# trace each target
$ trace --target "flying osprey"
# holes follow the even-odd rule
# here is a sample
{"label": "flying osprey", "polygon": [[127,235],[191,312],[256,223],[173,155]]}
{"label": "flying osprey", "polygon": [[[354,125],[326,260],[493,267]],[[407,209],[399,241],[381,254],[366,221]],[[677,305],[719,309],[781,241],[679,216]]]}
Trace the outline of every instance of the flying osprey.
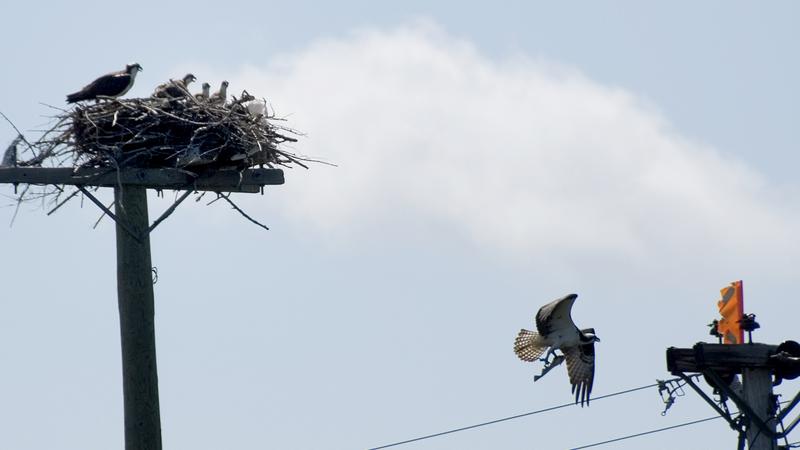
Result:
{"label": "flying osprey", "polygon": [[188,85],[197,79],[193,74],[188,73],[180,80],[171,80],[168,82],[160,85],[154,90],[153,97],[181,98],[190,95],[188,92]]}
{"label": "flying osprey", "polygon": [[20,133],[12,142],[7,148],[4,153],[2,160],[0,163],[0,167],[17,167],[17,146],[23,137]]}
{"label": "flying osprey", "polygon": [[224,105],[226,101],[227,89],[228,85],[229,85],[228,81],[222,81],[219,91],[215,93],[210,97],[209,102],[216,105]]}
{"label": "flying osprey", "polygon": [[[537,331],[521,330],[515,340],[514,351],[520,359],[531,362],[538,360],[545,362],[545,366],[541,375],[535,377],[535,381],[566,359],[567,369],[576,403],[580,400],[581,406],[589,404],[594,375],[594,362],[595,358],[594,343],[600,341],[593,328],[579,329],[572,320],[571,315],[572,306],[577,298],[577,294],[570,294],[553,301],[540,308],[535,317]],[[549,351],[544,359],[538,359],[545,351]],[[554,350],[560,350],[564,355],[557,355]],[[551,355],[555,358],[552,362],[548,361]]]}
{"label": "flying osprey", "polygon": [[203,101],[207,101],[209,100],[210,92],[210,84],[206,82],[205,81],[202,85],[202,92],[200,93],[195,94],[195,99],[202,102]]}
{"label": "flying osprey", "polygon": [[133,85],[137,73],[143,69],[137,62],[126,66],[125,70],[109,73],[98,78],[79,91],[72,94],[67,95],[67,103],[73,103],[86,100],[96,100],[98,96],[118,97],[124,95]]}

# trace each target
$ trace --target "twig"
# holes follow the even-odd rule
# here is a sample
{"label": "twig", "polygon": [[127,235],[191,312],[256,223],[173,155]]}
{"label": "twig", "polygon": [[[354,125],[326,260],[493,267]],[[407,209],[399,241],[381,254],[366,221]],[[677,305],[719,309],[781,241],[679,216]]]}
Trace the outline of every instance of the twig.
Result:
{"label": "twig", "polygon": [[[102,220],[106,215],[106,210],[103,210],[103,212],[93,226],[92,229],[96,229],[96,228]],[[116,201],[112,201],[107,208],[110,212],[110,208],[114,206],[115,202]]]}
{"label": "twig", "polygon": [[19,210],[21,204],[25,195],[29,189],[31,185],[26,185],[22,192],[19,196],[15,209],[14,213],[11,220],[9,224],[9,228],[11,228],[12,227]]}
{"label": "twig", "polygon": [[73,192],[65,199],[58,204],[52,209],[47,213],[48,216],[52,214],[57,210],[80,192],[80,190],[76,190]]}
{"label": "twig", "polygon": [[186,190],[183,195],[170,206],[158,219],[154,221],[152,225],[148,228],[147,233],[151,233],[158,225],[172,214],[175,210],[192,192],[192,190]]}
{"label": "twig", "polygon": [[25,142],[28,146],[32,146],[31,145],[26,139],[23,134],[16,126],[5,114],[0,111],[0,115],[11,125],[18,134],[18,135],[22,137],[23,142]]}
{"label": "twig", "polygon": [[236,205],[233,201],[229,199],[229,195],[221,194],[223,193],[218,193],[221,197],[227,201],[230,205],[244,217],[253,223],[265,229],[265,230],[269,230],[268,227],[260,223],[248,215]]}
{"label": "twig", "polygon": [[206,204],[206,206],[209,206],[214,203],[218,201],[222,196],[218,191],[217,193],[217,197]]}
{"label": "twig", "polygon": [[47,107],[53,109],[60,111],[63,113],[67,113],[68,111],[68,110],[63,108],[48,104],[43,102],[39,102],[39,104]]}

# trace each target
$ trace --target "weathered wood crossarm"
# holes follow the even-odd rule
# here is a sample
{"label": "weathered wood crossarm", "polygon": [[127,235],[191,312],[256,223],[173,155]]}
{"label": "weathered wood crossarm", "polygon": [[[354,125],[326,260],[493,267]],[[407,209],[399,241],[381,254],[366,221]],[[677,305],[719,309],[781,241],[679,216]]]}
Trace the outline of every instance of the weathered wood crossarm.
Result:
{"label": "weathered wood crossarm", "polygon": [[673,374],[684,373],[697,373],[702,372],[704,368],[710,368],[717,371],[728,372],[740,372],[745,368],[770,368],[772,364],[769,357],[777,352],[777,346],[759,343],[734,345],[724,344],[696,343],[692,348],[678,348],[672,347],[668,348],[666,353],[668,370]]}
{"label": "weathered wood crossarm", "polygon": [[247,169],[241,172],[234,170],[221,170],[206,174],[197,175],[185,170],[164,168],[160,169],[127,169],[120,171],[113,169],[89,169],[22,167],[1,167],[0,172],[0,183],[14,183],[40,185],[73,185],[113,187],[123,184],[155,189],[193,190],[202,191],[258,193],[264,185],[279,185],[284,183],[284,175],[282,169]]}
{"label": "weathered wood crossarm", "polygon": [[[775,448],[776,439],[785,437],[786,432],[780,433],[776,432],[776,422],[772,411],[775,406],[775,399],[772,393],[773,375],[775,371],[775,359],[770,357],[778,353],[778,346],[758,343],[742,344],[721,344],[697,343],[691,348],[668,348],[666,354],[667,368],[670,372],[683,378],[697,393],[738,431],[740,448],[743,448],[745,437],[751,450],[766,450]],[[707,382],[719,392],[724,404],[724,398],[732,399],[745,421],[734,421],[727,409],[723,410],[684,373],[702,373],[706,378]],[[732,374],[741,374],[741,391],[732,388]]]}

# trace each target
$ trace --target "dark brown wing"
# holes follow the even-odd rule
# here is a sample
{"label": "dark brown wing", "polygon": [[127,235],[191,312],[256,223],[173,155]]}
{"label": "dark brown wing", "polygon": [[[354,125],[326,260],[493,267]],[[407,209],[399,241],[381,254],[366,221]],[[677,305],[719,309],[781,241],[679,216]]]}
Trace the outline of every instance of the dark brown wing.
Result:
{"label": "dark brown wing", "polygon": [[571,318],[571,309],[577,297],[577,294],[570,294],[566,296],[555,300],[541,307],[537,313],[535,321],[538,333],[546,338],[553,330],[561,329],[570,331],[577,328]]}
{"label": "dark brown wing", "polygon": [[79,101],[95,99],[99,95],[115,97],[124,92],[131,82],[131,76],[127,73],[123,71],[109,74],[98,78],[78,92],[67,95],[67,103],[73,103]]}
{"label": "dark brown wing", "polygon": [[582,408],[585,403],[588,407],[592,390],[595,367],[595,358],[594,343],[590,342],[582,345],[570,347],[561,350],[565,353],[568,374],[572,385],[572,391],[575,395],[575,399],[576,405],[580,399]]}
{"label": "dark brown wing", "polygon": [[182,81],[178,80],[173,82],[168,86],[165,89],[166,94],[170,97],[175,98],[187,97],[191,95],[188,91],[186,85]]}

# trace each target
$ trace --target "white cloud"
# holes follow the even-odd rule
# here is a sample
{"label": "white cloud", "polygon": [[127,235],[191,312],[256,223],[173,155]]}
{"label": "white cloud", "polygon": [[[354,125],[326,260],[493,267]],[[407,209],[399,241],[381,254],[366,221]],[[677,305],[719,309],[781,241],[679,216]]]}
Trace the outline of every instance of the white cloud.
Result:
{"label": "white cloud", "polygon": [[442,222],[480,245],[515,254],[535,254],[557,249],[561,254],[594,253],[641,260],[668,255],[734,253],[739,256],[762,257],[785,251],[797,223],[795,210],[786,210],[758,173],[708,147],[680,136],[652,107],[632,93],[592,81],[574,69],[542,61],[519,58],[497,61],[428,24],[418,24],[387,31],[364,30],[342,38],[321,41],[263,67],[246,67],[232,84],[267,96],[280,113],[292,113],[289,123],[309,134],[297,144],[296,151],[337,163],[339,168],[314,166],[309,172],[288,172],[288,184],[272,199],[282,201],[286,211],[296,222],[339,237],[374,226],[385,226],[398,216],[419,217]]}

